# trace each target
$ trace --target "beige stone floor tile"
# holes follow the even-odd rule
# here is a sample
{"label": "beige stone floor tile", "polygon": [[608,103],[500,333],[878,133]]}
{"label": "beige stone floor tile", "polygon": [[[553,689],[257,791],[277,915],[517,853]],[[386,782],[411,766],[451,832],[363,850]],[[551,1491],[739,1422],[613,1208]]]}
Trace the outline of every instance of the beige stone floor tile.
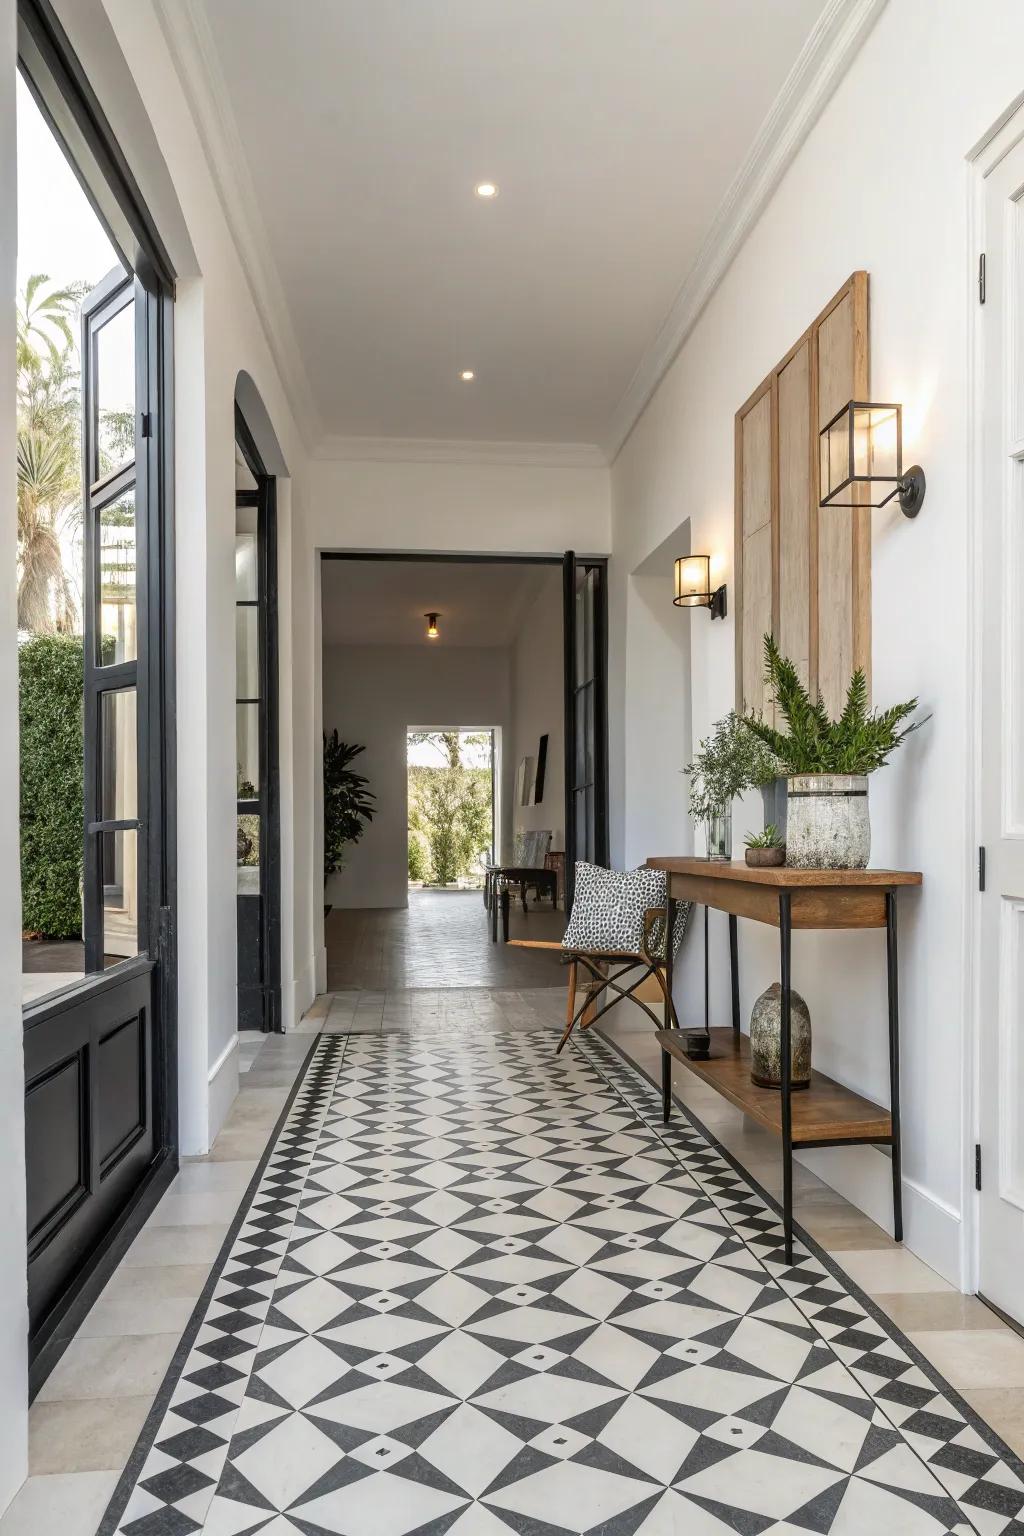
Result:
{"label": "beige stone floor tile", "polygon": [[905,1292],[939,1292],[954,1293],[954,1289],[932,1269],[907,1249],[895,1247],[890,1251],[845,1251],[837,1255],[837,1263],[867,1294]]}
{"label": "beige stone floor tile", "polygon": [[189,1226],[146,1226],[134,1241],[122,1262],[124,1268],[147,1268],[178,1264],[191,1265],[213,1262],[224,1243],[225,1227],[221,1225]]}
{"label": "beige stone floor tile", "polygon": [[33,1404],[29,1416],[30,1476],[94,1471],[120,1471],[126,1464],[154,1400],[147,1394],[133,1397],[48,1402],[38,1401]]}
{"label": "beige stone floor tile", "polygon": [[953,1386],[959,1389],[1002,1388],[1024,1389],[1024,1340],[1003,1325],[988,1329],[909,1331],[908,1336]]}
{"label": "beige stone floor tile", "polygon": [[258,1124],[248,1126],[225,1128],[218,1136],[214,1146],[206,1156],[207,1162],[234,1162],[260,1159],[266,1149],[273,1126],[262,1126]]}
{"label": "beige stone floor tile", "polygon": [[213,1162],[202,1160],[184,1160],[175,1179],[169,1187],[168,1193],[237,1193],[240,1198],[253,1178],[259,1162],[253,1159]]}
{"label": "beige stone floor tile", "polygon": [[147,1222],[148,1227],[161,1226],[223,1225],[225,1230],[237,1214],[243,1191],[204,1192],[172,1188],[163,1197]]}
{"label": "beige stone floor tile", "polygon": [[[182,1333],[195,1308],[199,1293],[182,1295],[155,1294],[149,1286],[144,1284],[131,1288],[118,1287],[115,1291],[109,1285],[93,1306],[81,1326],[76,1337],[115,1337]],[[149,1275],[157,1271],[131,1270],[132,1275]],[[188,1269],[196,1266],[167,1266]]]}
{"label": "beige stone floor tile", "polygon": [[117,1471],[93,1471],[58,1475],[29,1477],[0,1521],[0,1536],[95,1536],[95,1532],[119,1478]]}
{"label": "beige stone floor tile", "polygon": [[872,1299],[904,1332],[911,1333],[936,1330],[992,1329],[998,1321],[990,1309],[974,1296],[953,1292],[947,1292],[874,1294]]}
{"label": "beige stone floor tile", "polygon": [[165,1334],[106,1337],[76,1337],[69,1345],[41,1389],[37,1401],[41,1402],[130,1397],[156,1394],[178,1345],[180,1333],[174,1332]]}
{"label": "beige stone floor tile", "polygon": [[327,1014],[334,1000],[333,995],[325,993],[317,996],[314,1001],[302,1016],[304,1020],[322,1018]]}
{"label": "beige stone floor tile", "polygon": [[893,1239],[882,1228],[844,1201],[825,1202],[812,1198],[802,1202],[798,1219],[810,1235],[829,1252],[889,1249],[894,1247]]}
{"label": "beige stone floor tile", "polygon": [[1024,1457],[1024,1388],[1009,1388],[988,1387],[984,1388],[966,1388],[962,1390],[962,1395],[981,1417],[995,1430],[1017,1455]]}

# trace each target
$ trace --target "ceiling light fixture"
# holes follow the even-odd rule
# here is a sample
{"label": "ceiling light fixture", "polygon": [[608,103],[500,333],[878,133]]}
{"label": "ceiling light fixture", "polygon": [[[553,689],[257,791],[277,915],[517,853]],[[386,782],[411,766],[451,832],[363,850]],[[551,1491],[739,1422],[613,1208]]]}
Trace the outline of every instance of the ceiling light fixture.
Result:
{"label": "ceiling light fixture", "polygon": [[476,196],[484,200],[493,200],[498,194],[498,186],[492,182],[485,181],[476,185],[475,190]]}
{"label": "ceiling light fixture", "polygon": [[437,612],[430,612],[424,615],[427,620],[426,638],[431,639],[435,639],[439,638],[438,620],[440,616]]}
{"label": "ceiling light fixture", "polygon": [[475,380],[475,372],[471,369],[463,369],[460,374],[460,379],[464,382],[469,382]]}

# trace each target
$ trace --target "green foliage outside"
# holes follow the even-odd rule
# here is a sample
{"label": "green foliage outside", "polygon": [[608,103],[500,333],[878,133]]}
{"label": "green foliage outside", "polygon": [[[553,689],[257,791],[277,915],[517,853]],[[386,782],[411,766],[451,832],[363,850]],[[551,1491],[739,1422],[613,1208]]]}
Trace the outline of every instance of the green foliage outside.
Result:
{"label": "green foliage outside", "polygon": [[757,788],[773,781],[780,771],[779,764],[770,750],[752,734],[747,722],[731,712],[714,725],[710,735],[701,741],[691,763],[683,770],[690,778],[690,812],[696,822],[706,822],[726,811],[734,798],[746,789]]}
{"label": "green foliage outside", "polygon": [[463,749],[488,745],[488,734],[455,731],[410,731],[409,744],[431,743],[448,759],[444,767],[410,765],[408,771],[409,877],[440,886],[482,877],[482,857],[490,850],[492,835],[492,780],[490,767],[464,765],[462,759]]}
{"label": "green foliage outside", "polygon": [[882,712],[869,709],[866,679],[859,668],[852,675],[842,716],[833,721],[820,700],[812,700],[791,661],[782,655],[771,636],[764,635],[765,676],[788,728],[786,732],[773,728],[756,716],[746,716],[746,728],[778,758],[787,775],[820,774],[867,775],[882,766],[907,737],[924,724],[927,718],[903,725],[918,707],[916,697]]}
{"label": "green foliage outside", "polygon": [[22,927],[28,935],[52,939],[78,938],[81,934],[80,884],[83,843],[83,664],[81,639],[73,636],[37,636],[19,648],[20,716],[20,784]]}
{"label": "green foliage outside", "polygon": [[352,761],[365,750],[364,746],[341,742],[336,728],[330,736],[324,733],[323,783],[324,787],[324,879],[343,867],[345,846],[360,839],[367,823],[373,820],[375,795],[368,790],[368,780],[350,767]]}

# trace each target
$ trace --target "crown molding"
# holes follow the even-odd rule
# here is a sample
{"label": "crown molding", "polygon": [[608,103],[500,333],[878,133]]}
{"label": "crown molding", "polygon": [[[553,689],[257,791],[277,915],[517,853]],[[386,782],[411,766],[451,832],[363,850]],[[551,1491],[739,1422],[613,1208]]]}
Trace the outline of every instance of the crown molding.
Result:
{"label": "crown molding", "polygon": [[812,30],[716,214],[710,230],[659,331],[642,358],[613,415],[605,445],[608,462],[614,460],[797,153],[886,4],[886,0],[829,0]]}
{"label": "crown molding", "polygon": [[556,468],[607,467],[607,460],[601,448],[594,444],[511,442],[476,440],[451,440],[426,438],[355,437],[336,435],[326,437],[318,444],[314,457],[319,461],[410,463],[529,466]]}
{"label": "crown molding", "polygon": [[220,203],[271,352],[292,407],[297,429],[307,447],[322,435],[323,426],[295,333],[284,290],[271,250],[237,123],[229,104],[229,94],[205,11],[196,0],[152,0],[213,178]]}

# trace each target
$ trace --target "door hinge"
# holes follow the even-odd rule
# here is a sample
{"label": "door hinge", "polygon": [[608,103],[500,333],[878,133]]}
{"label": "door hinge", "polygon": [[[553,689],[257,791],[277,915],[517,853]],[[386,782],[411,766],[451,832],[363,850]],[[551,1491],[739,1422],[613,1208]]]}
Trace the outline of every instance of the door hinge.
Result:
{"label": "door hinge", "polygon": [[979,303],[983,305],[986,301],[986,256],[984,252],[979,255],[978,278],[978,289]]}
{"label": "door hinge", "polygon": [[986,888],[986,847],[980,846],[978,850],[978,888],[980,892],[984,892]]}
{"label": "door hinge", "polygon": [[146,412],[141,414],[140,423],[140,434],[142,438],[147,439],[152,436],[152,418],[151,413]]}
{"label": "door hinge", "polygon": [[976,1191],[980,1191],[982,1187],[982,1159],[981,1144],[977,1143],[975,1149],[975,1187]]}

